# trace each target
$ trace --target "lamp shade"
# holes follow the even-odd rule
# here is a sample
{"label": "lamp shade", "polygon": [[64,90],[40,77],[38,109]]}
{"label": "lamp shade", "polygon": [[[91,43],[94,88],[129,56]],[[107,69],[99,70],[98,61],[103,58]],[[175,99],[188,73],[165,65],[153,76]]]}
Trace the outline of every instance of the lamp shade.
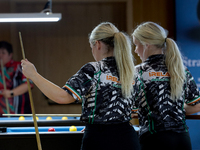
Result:
{"label": "lamp shade", "polygon": [[59,21],[62,17],[63,16],[59,13],[4,13],[0,14],[0,22],[55,22]]}

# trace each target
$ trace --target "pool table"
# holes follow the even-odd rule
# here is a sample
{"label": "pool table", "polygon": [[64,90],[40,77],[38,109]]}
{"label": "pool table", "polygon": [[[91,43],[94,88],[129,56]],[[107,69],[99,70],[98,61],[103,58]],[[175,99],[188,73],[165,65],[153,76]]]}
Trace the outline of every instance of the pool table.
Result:
{"label": "pool table", "polygon": [[[64,150],[68,149],[71,150],[79,150],[80,148],[83,134],[84,133],[80,131],[85,127],[83,126],[76,126],[77,130],[78,131],[74,131],[70,132],[69,130],[70,126],[59,126],[53,127],[55,126],[52,126],[48,127],[38,127],[40,137],[41,145],[43,150],[57,150],[55,149]],[[2,127],[0,128],[2,132],[1,134],[0,132],[0,149],[3,150],[38,150],[36,138],[35,129],[34,127]],[[53,132],[48,132],[48,128],[52,127],[56,130]]]}
{"label": "pool table", "polygon": [[[46,119],[48,116],[44,117],[38,117],[39,119],[37,121],[38,126],[69,126],[73,125],[78,126],[82,126],[86,125],[84,123],[80,121],[80,117],[66,117],[69,119],[65,120],[62,120],[62,117],[52,117],[51,116],[52,120],[46,120]],[[25,120],[19,120],[19,117],[0,117],[0,127],[33,127],[34,125],[33,118],[31,117],[25,117],[24,116]]]}

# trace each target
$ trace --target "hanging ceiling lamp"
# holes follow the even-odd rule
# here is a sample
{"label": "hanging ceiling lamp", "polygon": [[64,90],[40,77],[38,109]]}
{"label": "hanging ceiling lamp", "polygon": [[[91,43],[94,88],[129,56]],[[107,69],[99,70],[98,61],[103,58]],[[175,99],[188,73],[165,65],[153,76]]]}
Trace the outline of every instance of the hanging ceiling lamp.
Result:
{"label": "hanging ceiling lamp", "polygon": [[0,22],[55,22],[59,21],[62,17],[61,13],[52,13],[52,0],[50,0],[46,3],[45,7],[42,12],[38,13],[0,13]]}

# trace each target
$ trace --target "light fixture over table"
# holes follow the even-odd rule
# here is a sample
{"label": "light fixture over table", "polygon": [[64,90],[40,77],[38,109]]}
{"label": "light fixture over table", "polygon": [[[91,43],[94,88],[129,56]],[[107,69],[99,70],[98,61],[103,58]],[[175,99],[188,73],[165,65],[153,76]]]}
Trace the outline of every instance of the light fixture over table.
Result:
{"label": "light fixture over table", "polygon": [[0,23],[3,22],[55,22],[59,21],[62,17],[61,13],[52,13],[52,0],[48,0],[48,2],[47,2],[43,11],[39,13],[0,13]]}

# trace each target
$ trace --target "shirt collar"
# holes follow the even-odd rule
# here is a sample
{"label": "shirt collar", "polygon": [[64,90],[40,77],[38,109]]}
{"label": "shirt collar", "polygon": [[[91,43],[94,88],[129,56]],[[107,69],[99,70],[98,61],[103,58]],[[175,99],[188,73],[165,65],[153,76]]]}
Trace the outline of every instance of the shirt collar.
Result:
{"label": "shirt collar", "polygon": [[148,57],[145,61],[146,62],[156,61],[160,60],[164,60],[165,59],[165,55],[163,54],[158,54],[156,55],[152,55]]}

